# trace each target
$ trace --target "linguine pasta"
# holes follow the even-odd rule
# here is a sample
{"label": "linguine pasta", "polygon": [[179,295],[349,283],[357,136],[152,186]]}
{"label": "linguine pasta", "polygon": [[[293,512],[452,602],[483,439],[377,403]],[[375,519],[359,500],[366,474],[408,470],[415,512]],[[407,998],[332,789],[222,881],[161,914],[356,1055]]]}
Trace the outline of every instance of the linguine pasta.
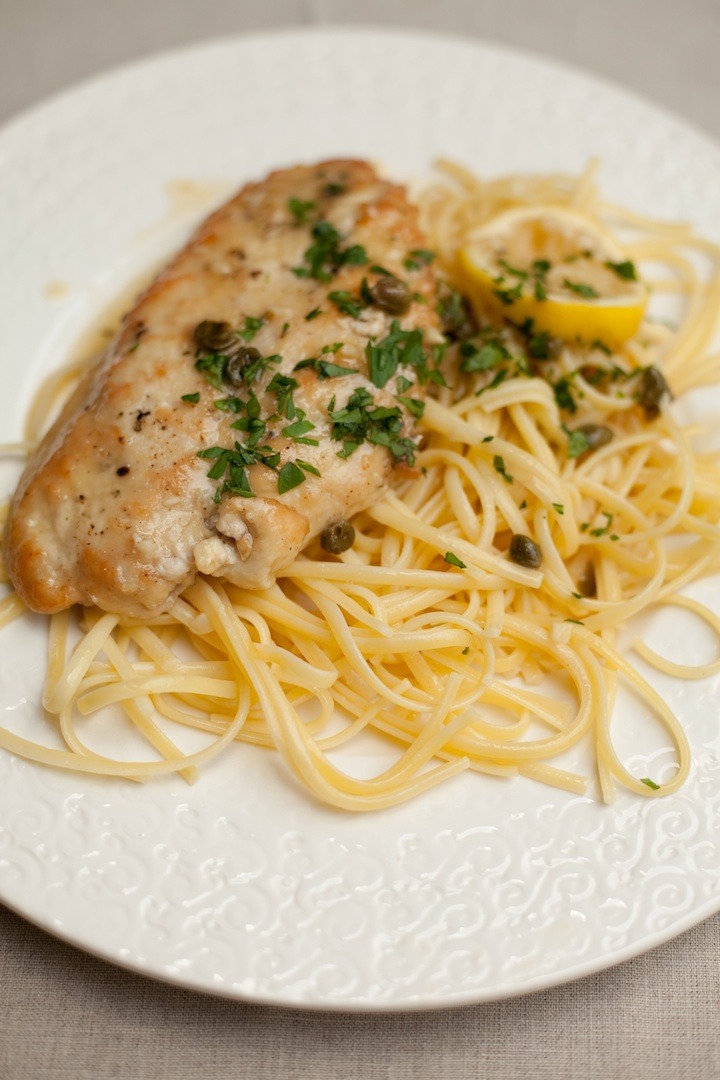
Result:
{"label": "linguine pasta", "polygon": [[[193,782],[200,766],[235,740],[275,748],[300,782],[321,801],[350,810],[373,810],[399,803],[466,769],[499,776],[523,775],[574,792],[584,792],[588,778],[557,767],[552,761],[584,738],[592,741],[603,799],[612,800],[617,783],[643,797],[677,791],[689,773],[690,755],[685,734],[667,705],[618,648],[618,631],[632,616],[656,604],[682,605],[706,621],[720,638],[720,618],[679,590],[720,568],[720,465],[717,456],[694,449],[695,431],[681,427],[667,403],[648,419],[633,393],[635,373],[650,365],[661,368],[674,394],[720,382],[720,356],[712,347],[720,296],[720,249],[680,225],[655,221],[601,201],[591,167],[579,178],[518,176],[483,182],[456,164],[442,162],[440,178],[419,196],[425,227],[445,279],[459,286],[457,253],[471,232],[508,208],[537,205],[567,207],[616,232],[652,290],[650,312],[637,335],[620,349],[565,344],[546,365],[528,363],[525,343],[513,328],[500,329],[513,361],[500,379],[497,371],[463,372],[459,342],[449,344],[444,363],[448,386],[435,388],[425,407],[418,473],[354,520],[356,539],[353,548],[332,560],[317,547],[305,551],[270,589],[253,593],[199,577],[166,614],[144,623],[90,609],[51,616],[44,705],[63,736],[65,750],[37,745],[8,730],[0,731],[0,746],[39,763],[142,781],[174,771]],[[631,774],[613,749],[610,718],[621,681],[643,700],[676,746],[677,770],[663,785]],[[114,705],[153,748],[146,761],[112,760],[87,745],[83,718]],[[377,732],[398,746],[397,761],[371,779],[357,779],[333,764],[333,752],[366,731]],[[30,412],[24,442],[10,449],[20,453],[36,444],[61,398],[83,377],[78,364],[48,379]],[[573,423],[611,424],[615,437],[592,453],[568,455],[568,420],[557,385],[571,394]],[[694,668],[665,660],[640,642],[636,650],[649,664],[679,678],[701,678],[720,671],[720,660]],[[543,555],[540,569],[519,565],[507,557],[512,534],[534,537]],[[208,733],[207,746],[188,755],[177,744],[179,726]],[[25,610],[12,593],[0,604],[0,623],[10,622]],[[673,305],[676,329],[652,315],[657,299]]]}

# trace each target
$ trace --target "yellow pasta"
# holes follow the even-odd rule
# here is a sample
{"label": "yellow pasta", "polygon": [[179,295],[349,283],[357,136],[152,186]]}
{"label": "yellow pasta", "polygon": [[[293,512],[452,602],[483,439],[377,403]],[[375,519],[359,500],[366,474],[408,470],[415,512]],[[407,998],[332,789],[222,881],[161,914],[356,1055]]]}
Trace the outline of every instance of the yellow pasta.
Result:
{"label": "yellow pasta", "polygon": [[[457,164],[441,162],[442,177],[419,196],[425,227],[445,280],[459,285],[457,253],[471,232],[508,208],[538,205],[568,207],[621,234],[629,256],[647,269],[653,297],[671,295],[683,313],[676,329],[649,315],[635,338],[613,352],[567,342],[552,363],[572,391],[580,420],[612,424],[615,438],[592,453],[568,456],[568,430],[552,382],[537,371],[513,370],[502,380],[462,373],[458,343],[449,345],[444,363],[453,377],[426,402],[417,473],[355,520],[356,543],[336,559],[310,547],[268,590],[252,592],[198,578],[167,614],[146,622],[87,610],[78,615],[82,637],[71,645],[74,615],[51,617],[44,707],[56,717],[66,750],[41,747],[9,731],[0,731],[0,746],[42,764],[144,781],[173,771],[196,780],[198,767],[235,740],[276,749],[298,781],[320,801],[349,810],[376,810],[407,800],[465,770],[510,778],[520,775],[573,792],[584,792],[588,779],[551,763],[585,737],[593,742],[602,797],[612,800],[617,783],[638,795],[656,797],[677,790],[691,767],[687,739],[672,712],[616,645],[618,628],[640,611],[665,602],[690,609],[720,636],[720,618],[678,590],[720,568],[720,467],[717,456],[694,449],[695,431],[683,430],[666,405],[650,420],[616,380],[650,364],[662,369],[674,393],[720,382],[720,354],[712,349],[720,300],[720,250],[681,225],[659,222],[603,202],[596,191],[594,164],[581,176],[517,176],[483,182]],[[619,679],[626,680],[664,727],[677,752],[676,770],[659,785],[630,774],[612,746],[611,717]],[[86,744],[83,717],[112,705],[119,707],[157,755],[153,761],[113,761]],[[397,747],[397,760],[370,779],[357,779],[334,764],[332,753],[366,731],[380,733]],[[16,454],[35,445],[53,410],[88,370],[77,364],[51,377],[29,415],[25,442],[6,448]],[[720,660],[694,667],[665,660],[639,641],[635,648],[646,661],[679,678],[703,678],[720,671]],[[521,566],[507,558],[511,535],[533,536],[543,555],[541,568]],[[174,735],[189,726],[212,737],[206,748],[183,754]],[[22,615],[24,605],[11,593],[0,605],[0,625]]]}

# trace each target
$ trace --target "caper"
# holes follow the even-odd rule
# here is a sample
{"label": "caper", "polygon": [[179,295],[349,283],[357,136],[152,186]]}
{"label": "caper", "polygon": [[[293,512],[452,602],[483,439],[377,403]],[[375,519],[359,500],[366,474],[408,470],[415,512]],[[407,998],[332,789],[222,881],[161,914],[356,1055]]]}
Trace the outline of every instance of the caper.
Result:
{"label": "caper", "polygon": [[592,598],[597,595],[597,588],[595,571],[593,563],[588,563],[583,573],[577,583],[577,590],[583,597]]}
{"label": "caper", "polygon": [[442,331],[447,338],[454,341],[460,341],[468,339],[477,333],[478,327],[469,304],[459,292],[448,287],[441,287],[436,309],[440,317]]}
{"label": "caper", "polygon": [[244,373],[251,363],[259,358],[261,354],[255,347],[242,345],[228,360],[225,371],[225,379],[231,385],[237,387],[243,384],[244,378]]}
{"label": "caper", "polygon": [[389,275],[384,275],[369,289],[373,301],[377,306],[391,314],[404,314],[408,309],[412,301],[411,291],[403,281]]}
{"label": "caper", "polygon": [[636,396],[648,416],[652,417],[658,415],[660,402],[664,396],[670,394],[670,389],[666,380],[661,371],[654,366],[649,366],[641,372],[638,389]]}
{"label": "caper", "polygon": [[196,326],[193,335],[196,344],[199,348],[209,352],[215,352],[224,353],[238,341],[237,337],[233,332],[232,326],[228,322],[209,320],[204,320]]}
{"label": "caper", "polygon": [[320,544],[323,549],[333,554],[339,554],[347,550],[353,545],[355,537],[355,530],[351,523],[344,518],[327,526],[320,535]]}
{"label": "caper", "polygon": [[613,439],[614,435],[613,431],[609,428],[605,426],[596,424],[585,424],[575,430],[583,435],[587,443],[587,450],[594,451],[607,444]]}
{"label": "caper", "polygon": [[510,544],[509,551],[509,555],[511,560],[519,565],[529,568],[535,569],[540,567],[542,563],[542,554],[540,548],[537,543],[527,536],[522,534],[513,534]]}

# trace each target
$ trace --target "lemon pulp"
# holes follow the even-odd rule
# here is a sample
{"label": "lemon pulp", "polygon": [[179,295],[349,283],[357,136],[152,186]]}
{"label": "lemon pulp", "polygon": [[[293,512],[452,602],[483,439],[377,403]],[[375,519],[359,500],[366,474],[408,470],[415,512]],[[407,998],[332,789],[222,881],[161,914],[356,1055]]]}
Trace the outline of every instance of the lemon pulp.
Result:
{"label": "lemon pulp", "polygon": [[613,239],[589,218],[563,208],[549,206],[514,209],[499,215],[472,235],[458,256],[461,285],[479,314],[495,319],[502,317],[521,325],[532,319],[533,329],[567,341],[602,342],[608,345],[620,345],[638,331],[647,303],[647,290],[637,278],[635,268]]}

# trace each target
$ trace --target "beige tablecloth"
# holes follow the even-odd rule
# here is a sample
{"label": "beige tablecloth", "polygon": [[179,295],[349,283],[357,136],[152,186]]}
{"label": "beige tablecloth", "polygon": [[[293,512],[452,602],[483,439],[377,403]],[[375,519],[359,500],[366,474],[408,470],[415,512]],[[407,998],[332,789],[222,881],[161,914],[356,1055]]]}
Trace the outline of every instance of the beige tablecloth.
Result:
{"label": "beige tablecloth", "polygon": [[[436,1012],[382,1016],[303,1013],[240,1005],[168,987],[112,967],[59,942],[0,907],[0,1079],[5,1080],[101,1080],[112,1077],[155,1080],[238,1078],[433,1080],[472,1078],[555,1080],[690,1080],[720,1077],[720,915],[666,945],[614,969],[567,986],[500,1003]],[[248,29],[328,22],[393,24],[459,31],[539,51],[613,78],[649,96],[720,138],[720,0],[489,0],[317,0],[51,0],[0,0],[0,121],[58,89],[113,64],[166,47]]]}

